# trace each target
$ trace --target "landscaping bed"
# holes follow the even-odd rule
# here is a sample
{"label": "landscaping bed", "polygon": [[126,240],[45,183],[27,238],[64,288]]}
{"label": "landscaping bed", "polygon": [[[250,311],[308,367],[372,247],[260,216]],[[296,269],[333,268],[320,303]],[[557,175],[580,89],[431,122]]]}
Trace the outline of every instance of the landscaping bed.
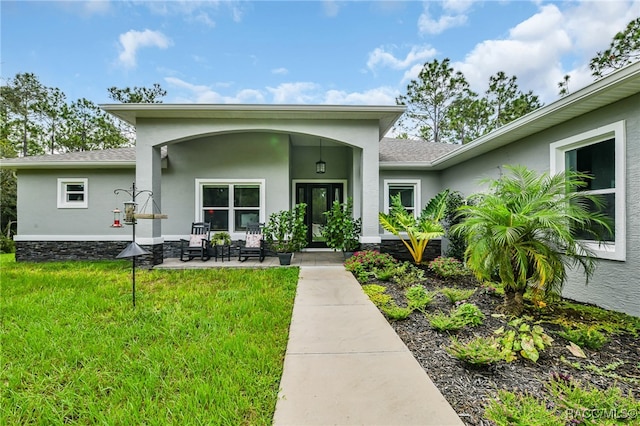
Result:
{"label": "landscaping bed", "polygon": [[[381,281],[372,273],[366,281],[356,275],[365,287],[372,284],[384,286],[398,308],[407,307],[406,289],[420,284],[434,297],[423,311],[415,310],[405,319],[393,320],[385,313],[391,325],[466,425],[486,425],[495,423],[487,419],[485,409],[490,402],[498,399],[498,390],[505,390],[521,396],[528,395],[535,397],[549,412],[553,411],[564,421],[545,424],[603,424],[614,421],[624,424],[640,424],[640,397],[640,319],[565,300],[536,306],[530,299],[526,299],[525,322],[533,326],[538,324],[553,341],[539,353],[539,358],[534,362],[519,355],[511,362],[499,361],[487,366],[471,366],[455,357],[447,351],[455,339],[465,343],[478,336],[487,337],[496,336],[495,331],[508,326],[511,319],[501,313],[502,296],[492,288],[481,286],[471,275],[441,278],[426,268],[422,268],[425,276],[416,283]],[[570,403],[560,403],[551,396],[548,385],[559,378],[586,388],[594,387],[603,390],[619,388],[624,396],[632,395],[632,404],[606,411],[582,410],[577,405],[573,412]],[[484,316],[480,325],[466,326],[457,331],[436,331],[428,318],[440,312],[447,314],[464,302],[477,306]],[[599,350],[583,348],[586,359],[573,354],[568,348],[570,342],[559,334],[565,331],[565,327],[579,325],[601,331],[607,340]],[[446,288],[475,290],[471,296],[455,304],[440,291]],[[534,415],[526,424],[538,424]],[[611,400],[620,399],[608,396]],[[511,424],[520,424],[515,420]]]}

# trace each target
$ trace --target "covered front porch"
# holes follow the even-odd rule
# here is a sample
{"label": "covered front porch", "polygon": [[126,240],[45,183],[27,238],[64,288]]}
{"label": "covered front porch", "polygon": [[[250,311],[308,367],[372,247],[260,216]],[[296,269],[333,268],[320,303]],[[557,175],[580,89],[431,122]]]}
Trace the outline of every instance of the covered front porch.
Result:
{"label": "covered front porch", "polygon": [[[229,259],[211,259],[205,262],[195,259],[183,263],[179,258],[165,258],[163,263],[154,266],[154,269],[191,269],[214,268],[258,268],[281,267],[277,256],[267,256],[262,263],[255,258],[241,262],[234,256]],[[295,253],[292,259],[291,263],[288,267],[327,266],[342,266],[345,260],[342,253],[330,250],[304,250],[301,252]]]}
{"label": "covered front porch", "polygon": [[[154,252],[152,264],[160,264],[168,257],[166,248],[185,237],[191,222],[203,221],[214,222],[213,230],[230,232],[233,241],[243,240],[245,221],[266,223],[271,213],[290,209],[298,203],[308,204],[309,247],[322,247],[322,240],[319,236],[322,214],[335,200],[343,202],[352,198],[354,215],[363,219],[360,241],[364,247],[376,247],[381,243],[378,219],[380,209],[379,142],[403,112],[405,107],[393,106],[359,107],[343,106],[213,105],[119,104],[101,106],[107,111],[136,126],[136,186],[153,191],[153,199],[169,219],[140,221],[137,230],[137,242]],[[235,195],[239,191],[250,192],[256,201],[246,205]],[[219,204],[217,193],[228,194],[228,201]],[[316,162],[326,163],[326,169],[321,174]],[[165,160],[160,153],[165,146],[167,153]]]}

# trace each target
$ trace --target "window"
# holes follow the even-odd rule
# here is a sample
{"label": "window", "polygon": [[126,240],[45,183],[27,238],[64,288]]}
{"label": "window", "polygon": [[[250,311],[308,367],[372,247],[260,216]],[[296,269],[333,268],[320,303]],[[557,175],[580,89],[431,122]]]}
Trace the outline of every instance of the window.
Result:
{"label": "window", "polygon": [[241,181],[229,182],[214,180],[197,180],[197,201],[200,219],[211,224],[212,231],[245,232],[249,223],[264,222],[264,181]]}
{"label": "window", "polygon": [[420,180],[384,180],[385,201],[384,212],[388,213],[392,204],[392,197],[399,195],[403,205],[407,211],[411,213],[416,217],[420,214]]}
{"label": "window", "polygon": [[88,178],[59,178],[57,186],[58,195],[57,200],[57,208],[88,208]]}
{"label": "window", "polygon": [[[551,172],[556,173],[571,170],[590,174],[593,178],[588,181],[586,186],[580,190],[586,193],[600,196],[605,204],[601,212],[605,214],[610,218],[612,225],[612,232],[605,234],[606,244],[599,244],[595,241],[589,245],[597,257],[616,260],[625,260],[626,241],[625,236],[626,229],[625,218],[625,145],[624,122],[620,121],[611,125],[606,126],[551,144]],[[584,234],[577,237],[589,238],[588,234]]]}

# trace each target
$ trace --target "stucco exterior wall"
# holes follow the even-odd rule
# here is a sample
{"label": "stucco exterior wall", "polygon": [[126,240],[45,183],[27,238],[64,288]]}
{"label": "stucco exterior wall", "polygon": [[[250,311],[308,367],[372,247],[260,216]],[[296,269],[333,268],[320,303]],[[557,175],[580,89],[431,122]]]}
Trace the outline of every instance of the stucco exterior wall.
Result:
{"label": "stucco exterior wall", "polygon": [[580,271],[572,271],[568,280],[564,287],[563,296],[572,299],[640,316],[640,217],[637,213],[640,209],[640,95],[635,95],[607,107],[582,116],[532,136],[451,167],[442,172],[442,180],[443,188],[450,188],[468,195],[479,190],[478,180],[484,178],[494,178],[499,176],[505,164],[521,164],[538,171],[550,171],[550,155],[549,144],[621,120],[626,120],[626,261],[599,260],[597,269],[590,283],[586,287],[584,274]]}
{"label": "stucco exterior wall", "polygon": [[248,134],[227,134],[200,138],[168,146],[168,167],[162,171],[162,190],[163,200],[162,211],[170,217],[162,222],[162,233],[169,239],[188,234],[191,222],[196,219],[196,179],[223,179],[231,181],[235,179],[249,179],[264,180],[266,193],[265,218],[275,211],[289,208],[289,163],[290,147],[287,134],[250,133]]}
{"label": "stucco exterior wall", "polygon": [[[122,202],[131,198],[125,195],[116,196],[113,190],[117,188],[129,189],[134,181],[134,169],[114,169],[98,170],[94,169],[78,170],[18,170],[17,204],[18,226],[16,240],[34,240],[45,239],[67,241],[123,240],[131,238],[131,233],[125,228],[110,228],[113,221],[113,210],[117,207],[122,210]],[[88,208],[57,208],[58,178],[87,178],[88,193]]]}

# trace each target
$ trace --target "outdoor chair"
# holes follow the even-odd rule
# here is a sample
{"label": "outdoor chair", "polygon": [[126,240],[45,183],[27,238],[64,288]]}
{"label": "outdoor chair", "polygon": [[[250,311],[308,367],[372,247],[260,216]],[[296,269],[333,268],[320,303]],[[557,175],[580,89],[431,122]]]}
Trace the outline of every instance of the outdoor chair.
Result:
{"label": "outdoor chair", "polygon": [[211,225],[207,222],[193,222],[191,228],[190,239],[181,239],[181,246],[180,261],[189,261],[197,257],[199,257],[203,262],[209,260],[211,256],[210,251],[210,231]]}
{"label": "outdoor chair", "polygon": [[239,255],[238,260],[242,262],[246,261],[249,258],[258,258],[260,262],[263,262],[265,255],[265,243],[262,228],[264,224],[256,223],[247,224],[246,237],[243,245],[242,242],[239,247]]}

